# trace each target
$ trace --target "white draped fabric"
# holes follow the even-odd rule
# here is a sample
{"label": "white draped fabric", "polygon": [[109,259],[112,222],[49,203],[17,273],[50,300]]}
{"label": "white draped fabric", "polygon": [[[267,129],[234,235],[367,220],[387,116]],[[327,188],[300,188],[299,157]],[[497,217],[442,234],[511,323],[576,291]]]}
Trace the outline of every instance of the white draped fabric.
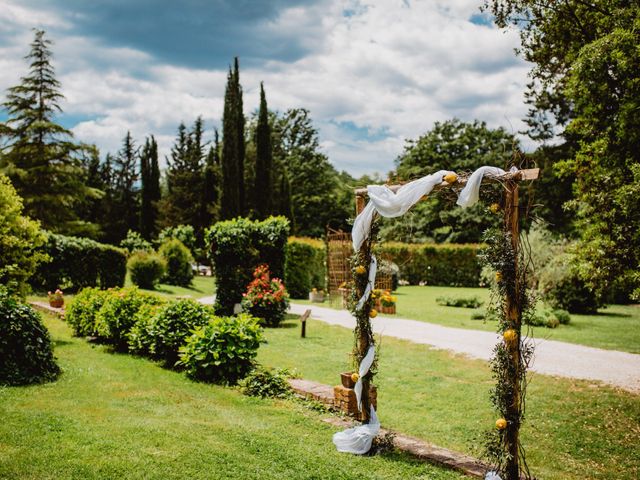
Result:
{"label": "white draped fabric", "polygon": [[[424,196],[429,194],[434,187],[442,183],[446,175],[453,172],[442,170],[401,186],[395,193],[386,186],[372,185],[367,187],[369,202],[355,220],[352,231],[353,248],[357,252],[369,237],[374,216],[377,212],[380,216],[392,218],[403,215]],[[374,409],[371,405],[370,416],[370,423],[362,425],[334,434],[333,441],[339,451],[357,454],[368,453],[374,438],[380,430],[380,424]],[[475,171],[469,178],[464,188],[459,195],[457,204],[463,207],[470,207],[478,201],[480,186],[485,175],[498,176],[505,174],[505,170],[495,167],[484,166]],[[371,346],[359,366],[359,378],[354,388],[358,403],[359,410],[361,411],[362,379],[368,372],[375,358],[375,347]],[[368,281],[365,291],[355,307],[359,312],[369,298],[374,287],[377,267],[377,260],[372,256],[369,271]],[[494,472],[489,472],[485,480],[500,480],[499,476]],[[510,172],[517,171],[514,166]]]}

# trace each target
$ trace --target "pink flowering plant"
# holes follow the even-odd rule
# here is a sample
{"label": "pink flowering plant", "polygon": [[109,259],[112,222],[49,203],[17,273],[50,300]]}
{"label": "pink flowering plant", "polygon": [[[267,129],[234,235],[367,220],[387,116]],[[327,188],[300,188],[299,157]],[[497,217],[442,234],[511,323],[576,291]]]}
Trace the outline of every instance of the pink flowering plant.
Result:
{"label": "pink flowering plant", "polygon": [[270,327],[277,327],[284,318],[287,309],[289,304],[288,300],[289,296],[282,281],[277,278],[271,278],[268,265],[264,264],[257,267],[254,271],[253,276],[254,278],[248,286],[246,293],[243,294],[242,305],[243,311],[249,313],[255,317],[260,319],[263,325]]}
{"label": "pink flowering plant", "polygon": [[57,305],[61,306],[64,302],[63,291],[59,289],[56,289],[55,292],[48,291],[48,300],[51,306],[52,305]]}

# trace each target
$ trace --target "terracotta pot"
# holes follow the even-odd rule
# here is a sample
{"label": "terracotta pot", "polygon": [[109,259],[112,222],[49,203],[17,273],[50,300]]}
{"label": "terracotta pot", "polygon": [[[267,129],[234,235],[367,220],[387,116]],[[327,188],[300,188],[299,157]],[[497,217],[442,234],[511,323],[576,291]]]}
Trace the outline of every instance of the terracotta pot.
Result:
{"label": "terracotta pot", "polygon": [[64,299],[50,299],[49,301],[49,305],[54,308],[62,308],[64,304]]}
{"label": "terracotta pot", "polygon": [[396,314],[396,305],[388,306],[384,306],[383,304],[380,308],[380,312],[384,314]]}
{"label": "terracotta pot", "polygon": [[342,385],[346,388],[354,388],[355,384],[356,383],[352,380],[351,376],[353,372],[344,372],[340,374],[341,378]]}

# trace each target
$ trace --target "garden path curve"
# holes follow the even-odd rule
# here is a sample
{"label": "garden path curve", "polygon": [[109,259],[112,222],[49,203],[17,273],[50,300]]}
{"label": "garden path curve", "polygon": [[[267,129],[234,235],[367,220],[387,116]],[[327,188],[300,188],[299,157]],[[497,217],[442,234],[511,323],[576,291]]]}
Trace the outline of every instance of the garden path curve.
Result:
{"label": "garden path curve", "polygon": [[[535,338],[535,354],[530,370],[540,373],[565,377],[600,381],[636,393],[640,393],[640,355],[617,351],[601,349],[551,340]],[[375,333],[406,340],[416,343],[430,345],[436,348],[464,354],[472,358],[487,360],[491,357],[493,347],[500,338],[497,334],[490,332],[446,327],[429,323],[392,317],[378,316],[371,321]],[[307,308],[312,310],[311,317],[329,324],[342,326],[351,329],[355,328],[355,320],[348,311],[329,308],[292,303],[290,311],[295,314],[302,314]]]}
{"label": "garden path curve", "polygon": [[[640,393],[640,355],[573,344],[551,340],[535,338],[535,354],[530,370],[544,374],[572,378],[599,381],[635,393]],[[472,358],[487,360],[491,357],[493,347],[500,338],[497,334],[483,331],[446,327],[424,322],[393,317],[379,316],[371,320],[374,332],[380,334],[434,347],[466,355]],[[355,321],[350,312],[312,305],[291,303],[290,313],[302,315],[307,309],[312,309],[311,318],[333,325],[338,325],[351,329],[355,328]],[[215,296],[199,299],[203,303],[213,304]]]}

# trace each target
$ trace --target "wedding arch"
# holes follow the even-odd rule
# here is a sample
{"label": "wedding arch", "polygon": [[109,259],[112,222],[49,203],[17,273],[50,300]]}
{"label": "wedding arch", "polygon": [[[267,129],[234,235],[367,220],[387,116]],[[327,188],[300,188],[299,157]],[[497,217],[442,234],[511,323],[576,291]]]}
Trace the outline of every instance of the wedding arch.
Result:
{"label": "wedding arch", "polygon": [[500,296],[499,329],[503,339],[495,346],[491,366],[496,383],[491,396],[499,416],[488,440],[492,456],[492,471],[487,472],[486,479],[516,480],[522,477],[530,478],[519,436],[524,410],[524,398],[526,386],[526,370],[533,353],[533,346],[522,333],[523,316],[528,308],[525,280],[527,269],[520,244],[519,217],[519,184],[524,181],[538,179],[539,168],[520,170],[513,166],[508,172],[496,167],[485,166],[468,175],[443,170],[403,185],[389,186],[372,185],[356,191],[356,216],[352,232],[353,249],[352,274],[354,283],[352,312],[356,318],[354,355],[358,366],[358,378],[354,389],[363,419],[362,425],[335,434],[333,440],[339,451],[361,454],[368,452],[374,438],[379,432],[380,424],[369,398],[370,386],[374,377],[377,355],[371,322],[372,312],[371,294],[375,284],[377,261],[372,252],[378,217],[399,217],[432,192],[439,190],[459,191],[456,203],[463,208],[474,205],[479,199],[480,187],[484,182],[498,184],[500,193],[491,209],[503,217],[501,229],[488,241],[487,258],[496,271],[497,290]]}

